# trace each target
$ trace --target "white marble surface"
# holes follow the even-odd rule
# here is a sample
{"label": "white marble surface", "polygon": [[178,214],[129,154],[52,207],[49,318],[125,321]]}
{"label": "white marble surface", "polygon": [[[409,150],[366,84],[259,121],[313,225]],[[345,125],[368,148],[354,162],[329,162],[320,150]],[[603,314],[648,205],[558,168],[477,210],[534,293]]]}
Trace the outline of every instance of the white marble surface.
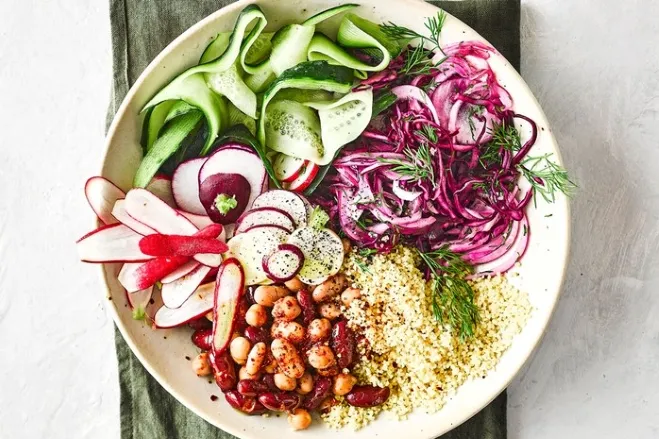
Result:
{"label": "white marble surface", "polygon": [[[659,21],[659,2],[652,0],[525,0],[522,13],[523,74],[548,114],[568,166],[582,188],[573,205],[573,252],[565,291],[542,347],[510,388],[509,439],[600,438],[659,438],[659,145]],[[1,0],[0,5],[0,315],[0,439],[47,438],[119,438],[118,395],[112,324],[104,312],[95,269],[78,264],[72,242],[90,226],[81,189],[86,177],[98,170],[109,91],[111,56],[106,1],[70,0]]]}

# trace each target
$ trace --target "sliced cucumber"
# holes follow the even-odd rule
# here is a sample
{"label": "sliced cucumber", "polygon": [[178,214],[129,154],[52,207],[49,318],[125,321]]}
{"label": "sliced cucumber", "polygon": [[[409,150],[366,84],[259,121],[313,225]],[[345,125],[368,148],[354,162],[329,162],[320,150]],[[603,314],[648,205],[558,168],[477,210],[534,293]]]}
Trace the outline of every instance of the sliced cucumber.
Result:
{"label": "sliced cucumber", "polygon": [[226,70],[218,73],[206,74],[206,80],[209,87],[215,92],[225,97],[240,110],[252,118],[256,118],[257,104],[257,99],[255,94],[245,83],[239,73],[236,65],[233,65]]}
{"label": "sliced cucumber", "polygon": [[277,250],[280,244],[285,243],[289,235],[286,231],[271,228],[258,228],[251,231],[234,236],[228,243],[230,255],[235,257],[242,263],[245,273],[245,285],[254,285],[267,280],[267,275],[263,269],[262,262],[264,258],[269,256]]}
{"label": "sliced cucumber", "polygon": [[245,77],[245,82],[248,87],[256,93],[260,93],[264,91],[276,78],[276,76],[272,69],[269,60],[259,66],[259,68],[253,70],[253,73]]}
{"label": "sliced cucumber", "polygon": [[197,108],[191,105],[184,101],[167,101],[168,103],[171,102],[173,103],[165,119],[165,124],[178,117],[188,113],[192,111],[198,111]]}
{"label": "sliced cucumber", "polygon": [[334,101],[334,94],[324,90],[311,90],[289,89],[284,89],[277,93],[277,94],[270,103],[280,100],[290,100],[302,103],[313,101],[314,102]]}
{"label": "sliced cucumber", "polygon": [[215,38],[206,48],[202,54],[200,58],[199,64],[203,64],[208,63],[217,59],[226,51],[231,41],[231,32],[224,32],[218,34]]}
{"label": "sliced cucumber", "polygon": [[245,63],[252,65],[263,62],[270,54],[272,47],[272,39],[275,34],[274,32],[262,32],[256,39],[245,55]]}
{"label": "sliced cucumber", "polygon": [[272,52],[270,56],[270,65],[275,75],[279,77],[284,71],[302,62],[307,61],[307,49],[311,41],[315,31],[315,26],[311,25],[290,24],[280,29],[274,36],[272,40]]}
{"label": "sliced cucumber", "polygon": [[266,111],[269,103],[279,91],[289,88],[294,88],[308,90],[323,90],[331,92],[345,93],[349,92],[352,86],[353,75],[353,71],[348,68],[340,66],[333,66],[324,61],[314,61],[301,63],[285,71],[276,81],[272,83],[264,93],[258,131],[258,140],[262,145],[266,145],[265,120]]}
{"label": "sliced cucumber", "polygon": [[322,282],[328,277],[337,274],[343,263],[344,256],[342,243],[340,237],[330,229],[322,228],[305,227],[294,231],[288,239],[288,243],[294,244],[301,249],[304,255],[304,264],[298,275],[301,281],[308,284],[316,285]]}
{"label": "sliced cucumber", "polygon": [[319,118],[314,110],[298,102],[286,100],[271,103],[265,115],[265,130],[266,146],[275,151],[299,158],[318,162],[323,156],[323,145],[321,139],[321,127]]}
{"label": "sliced cucumber", "polygon": [[144,123],[145,131],[143,137],[143,149],[145,154],[150,150],[157,138],[163,126],[165,125],[167,116],[170,110],[176,101],[166,101],[152,108],[146,115]]}
{"label": "sliced cucumber", "polygon": [[249,131],[253,136],[256,135],[256,122],[254,118],[250,117],[241,111],[234,105],[230,102],[228,105],[229,127],[232,127],[238,125],[244,125]]}
{"label": "sliced cucumber", "polygon": [[358,4],[345,4],[339,6],[328,9],[320,12],[305,20],[303,24],[308,25],[312,25],[314,26],[334,16],[347,11],[355,8],[359,6]]}
{"label": "sliced cucumber", "polygon": [[133,186],[139,188],[143,188],[147,186],[153,177],[158,171],[163,163],[178,150],[189,135],[199,128],[202,117],[202,113],[198,111],[194,111],[186,114],[174,120],[164,127],[161,134],[152,147],[141,162],[133,181]]}
{"label": "sliced cucumber", "polygon": [[323,149],[323,156],[316,163],[320,165],[327,165],[332,161],[339,148],[356,139],[366,128],[370,122],[372,113],[373,97],[372,89],[368,88],[357,92],[353,92],[332,103],[312,102],[307,102],[306,105],[317,110],[320,121]]}

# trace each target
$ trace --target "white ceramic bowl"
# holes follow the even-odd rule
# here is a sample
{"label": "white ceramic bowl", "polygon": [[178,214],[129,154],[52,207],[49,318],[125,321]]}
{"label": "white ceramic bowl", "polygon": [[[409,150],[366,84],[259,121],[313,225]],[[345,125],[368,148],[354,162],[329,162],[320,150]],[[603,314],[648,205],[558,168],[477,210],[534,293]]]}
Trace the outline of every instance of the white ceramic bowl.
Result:
{"label": "white ceramic bowl", "polygon": [[[568,204],[564,197],[559,197],[556,203],[549,205],[541,202],[529,211],[532,236],[520,270],[519,286],[529,293],[531,302],[535,309],[527,325],[504,356],[498,366],[483,379],[465,383],[440,412],[430,415],[416,411],[407,421],[398,422],[382,417],[357,433],[350,430],[333,431],[316,422],[307,434],[317,438],[341,437],[346,439],[372,437],[418,439],[434,438],[461,424],[485,406],[503,391],[530,356],[542,337],[559,296],[568,254],[569,222]],[[190,28],[163,50],[141,75],[124,100],[109,130],[102,174],[127,191],[141,158],[141,150],[139,145],[141,120],[138,114],[143,105],[163,86],[177,74],[195,63],[208,43],[218,32],[231,30],[238,14],[248,3],[259,3],[269,20],[269,29],[276,29],[286,23],[298,22],[319,11],[344,3],[340,0],[242,0],[220,10]],[[222,399],[212,403],[209,396],[220,393],[216,386],[196,377],[184,357],[195,355],[196,348],[190,342],[190,330],[186,328],[154,331],[142,323],[133,320],[123,291],[116,278],[118,266],[106,264],[103,268],[103,282],[108,295],[112,297],[110,312],[128,344],[145,367],[163,387],[194,412],[216,426],[241,438],[288,437],[292,434],[284,417],[247,417],[231,409]],[[490,61],[502,85],[510,91],[515,103],[515,110],[534,119],[539,126],[539,137],[534,149],[535,154],[553,152],[560,161],[556,143],[541,108],[522,79],[505,59],[497,55]],[[355,13],[376,22],[391,21],[424,33],[424,18],[436,15],[438,9],[419,0],[360,0],[361,6]],[[443,44],[464,40],[484,40],[477,33],[456,18],[448,16],[442,34]],[[327,33],[336,28],[337,20],[333,19],[322,27]]]}

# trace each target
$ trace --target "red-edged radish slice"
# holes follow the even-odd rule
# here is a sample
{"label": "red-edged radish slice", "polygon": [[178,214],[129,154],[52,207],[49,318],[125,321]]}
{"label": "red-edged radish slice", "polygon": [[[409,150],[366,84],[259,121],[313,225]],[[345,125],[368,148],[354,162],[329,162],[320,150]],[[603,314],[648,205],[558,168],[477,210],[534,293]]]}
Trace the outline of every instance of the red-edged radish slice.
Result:
{"label": "red-edged radish slice", "polygon": [[236,258],[231,258],[224,261],[218,272],[214,294],[214,314],[212,336],[212,350],[215,355],[219,355],[223,353],[231,340],[238,317],[239,302],[244,293],[245,287],[245,277],[243,269],[240,262]]}
{"label": "red-edged radish slice", "polygon": [[305,203],[299,195],[290,191],[279,189],[275,189],[265,192],[256,198],[252,206],[252,210],[260,208],[269,207],[276,208],[289,214],[294,221],[296,228],[307,226],[307,213]]}
{"label": "red-edged radish slice", "polygon": [[[194,235],[198,230],[187,218],[176,211],[154,195],[144,189],[131,189],[126,195],[125,204],[127,213],[138,221],[152,228],[158,233],[176,235]],[[213,267],[219,266],[222,261],[221,255],[205,254],[194,255],[194,259],[203,264]]]}
{"label": "red-edged radish slice", "polygon": [[187,218],[191,222],[198,228],[201,229],[214,223],[206,214],[202,215],[193,214],[182,210],[177,209],[177,212]]}
{"label": "red-edged radish slice", "polygon": [[210,176],[199,184],[199,197],[209,217],[215,222],[223,224],[231,224],[236,222],[236,221],[246,209],[251,195],[250,185],[246,178],[241,174],[237,173],[218,173]]}
{"label": "red-edged radish slice", "polygon": [[178,308],[172,309],[162,306],[157,312],[154,319],[155,325],[159,328],[170,328],[183,325],[204,315],[213,309],[215,283],[213,282],[199,286],[191,296]]}
{"label": "red-edged radish slice", "polygon": [[147,315],[146,310],[152,298],[153,294],[154,287],[153,286],[146,289],[137,291],[133,293],[126,292],[127,300],[129,305],[133,312],[133,318],[137,320],[142,320]]}
{"label": "red-edged radish slice", "polygon": [[157,232],[155,230],[136,220],[131,216],[127,212],[125,206],[125,200],[121,199],[117,200],[112,210],[112,215],[120,222],[136,232],[142,235],[147,235],[152,234]]}
{"label": "red-edged radish slice", "polygon": [[265,207],[263,208],[253,209],[244,214],[238,221],[235,233],[241,233],[257,225],[275,225],[280,226],[292,233],[295,228],[295,224],[293,218],[287,213],[280,209],[269,207]]}
{"label": "red-edged radish slice", "polygon": [[158,281],[184,264],[189,261],[189,257],[179,256],[165,257],[153,259],[143,264],[124,264],[118,276],[118,280],[126,290],[130,293],[153,286]]}
{"label": "red-edged radish slice", "polygon": [[207,158],[195,158],[182,162],[176,169],[172,177],[172,190],[176,204],[183,210],[198,215],[206,215],[206,211],[199,198],[199,172]]}
{"label": "red-edged radish slice", "polygon": [[[149,261],[143,264],[124,264],[119,274],[118,278],[123,287],[129,292],[133,292],[147,288],[179,269],[185,264],[190,262],[190,258],[182,256],[175,256],[171,257],[160,257]],[[219,231],[220,225],[213,225],[197,232],[194,236],[208,238],[212,238],[218,235]]]}
{"label": "red-edged radish slice", "polygon": [[302,173],[306,160],[290,156],[279,152],[274,158],[273,165],[275,176],[280,182],[292,182]]}
{"label": "red-edged radish slice", "polygon": [[288,229],[284,227],[277,225],[256,225],[246,229],[244,233],[256,230],[265,230],[270,229],[271,231],[278,232],[283,232],[287,234],[289,234],[290,233]]}
{"label": "red-edged radish slice", "polygon": [[201,183],[209,177],[216,174],[224,174],[239,173],[249,182],[250,188],[250,196],[247,205],[247,209],[251,206],[254,200],[263,190],[264,183],[267,183],[267,174],[261,160],[257,154],[240,148],[231,147],[229,148],[222,148],[213,153],[202,166],[199,172],[198,182]]}
{"label": "red-edged radish slice", "polygon": [[194,270],[201,265],[201,264],[194,260],[190,260],[190,261],[184,264],[161,279],[162,284],[173,282],[190,273]]}
{"label": "red-edged radish slice", "polygon": [[262,265],[263,258],[268,256],[277,250],[279,245],[285,242],[290,235],[288,231],[275,227],[262,227],[234,236],[228,243],[230,250],[230,255],[238,259],[241,263],[244,269],[246,285],[255,285],[268,279]]}
{"label": "red-edged radish slice", "polygon": [[118,223],[103,226],[85,235],[77,241],[77,248],[80,259],[84,262],[100,263],[121,262],[143,262],[154,258],[152,256],[147,255],[140,251],[139,242],[142,238],[142,236],[126,226]]}
{"label": "red-edged radish slice", "polygon": [[161,174],[157,174],[146,187],[145,189],[152,193],[168,205],[173,208],[177,207],[173,194],[172,189],[172,180],[168,176]]}
{"label": "red-edged radish slice", "polygon": [[117,200],[125,197],[125,193],[110,181],[100,176],[96,176],[88,179],[85,185],[85,195],[90,206],[100,220],[105,224],[113,224],[118,222],[111,212],[114,205]]}
{"label": "red-edged radish slice", "polygon": [[161,288],[162,299],[165,306],[174,309],[179,307],[190,297],[203,281],[212,268],[200,264],[197,268],[188,274],[170,283],[163,284]]}
{"label": "red-edged radish slice", "polygon": [[224,253],[228,250],[228,246],[223,242],[216,239],[202,238],[191,236],[173,235],[151,234],[142,238],[139,243],[139,248],[143,253],[154,257],[179,255],[192,257],[192,256],[203,253],[220,254]]}
{"label": "red-edged radish slice", "polygon": [[285,282],[295,277],[302,267],[304,263],[304,255],[300,248],[292,244],[280,244],[277,251],[268,256],[264,257],[263,262],[263,269],[269,278],[276,282]]}
{"label": "red-edged radish slice", "polygon": [[304,195],[299,194],[300,198],[301,198],[305,205],[306,211],[307,217],[306,215],[307,220],[307,224],[310,221],[314,208],[308,200]]}
{"label": "red-edged radish slice", "polygon": [[297,192],[302,192],[308,188],[311,184],[318,173],[320,168],[317,164],[310,162],[306,165],[304,172],[301,175],[288,185],[287,189]]}

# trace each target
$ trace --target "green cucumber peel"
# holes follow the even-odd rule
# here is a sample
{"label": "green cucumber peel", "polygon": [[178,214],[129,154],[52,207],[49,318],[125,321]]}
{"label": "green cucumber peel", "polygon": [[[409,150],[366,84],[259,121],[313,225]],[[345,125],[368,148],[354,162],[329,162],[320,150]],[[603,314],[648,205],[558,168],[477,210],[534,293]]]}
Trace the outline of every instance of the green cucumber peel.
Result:
{"label": "green cucumber peel", "polygon": [[165,123],[170,110],[174,105],[176,101],[167,101],[149,109],[145,116],[143,124],[143,133],[142,138],[143,154],[146,154],[152,147]]}
{"label": "green cucumber peel", "polygon": [[166,101],[168,102],[172,102],[173,104],[168,112],[164,123],[166,124],[178,117],[188,113],[192,111],[198,111],[197,108],[184,101]]}
{"label": "green cucumber peel", "polygon": [[229,102],[228,106],[229,124],[229,128],[238,125],[244,125],[248,129],[250,133],[254,136],[256,135],[256,120],[250,117],[242,112],[233,104]]}
{"label": "green cucumber peel", "polygon": [[214,149],[228,143],[234,142],[247,145],[253,148],[259,156],[273,184],[280,189],[282,188],[281,183],[277,180],[272,163],[266,152],[265,147],[249,132],[248,128],[243,125],[236,125],[226,130],[218,139],[214,146]]}
{"label": "green cucumber peel", "polygon": [[199,128],[203,115],[198,111],[193,111],[183,115],[172,121],[162,129],[161,134],[141,162],[133,181],[133,186],[139,188],[143,188],[147,186],[167,159],[176,153],[181,147],[188,136]]}
{"label": "green cucumber peel", "polygon": [[309,18],[302,23],[305,25],[312,25],[314,26],[322,22],[339,14],[355,8],[360,5],[351,3],[327,9],[316,14]]}
{"label": "green cucumber peel", "polygon": [[265,128],[265,116],[268,105],[278,92],[284,89],[293,88],[307,90],[324,90],[330,92],[345,93],[349,92],[352,86],[353,76],[353,70],[342,66],[335,66],[331,65],[325,61],[307,61],[299,64],[287,70],[268,87],[263,96],[263,102],[261,106],[261,111],[258,128],[258,141],[265,147],[266,143]]}
{"label": "green cucumber peel", "polygon": [[397,98],[394,94],[388,91],[382,91],[374,96],[372,114],[372,118],[374,118],[390,107],[396,102]]}
{"label": "green cucumber peel", "polygon": [[321,160],[324,154],[324,148],[321,136],[321,122],[316,111],[300,102],[287,100],[276,100],[268,106],[265,118],[265,136],[267,140],[266,146],[272,150],[299,158],[316,162]]}

